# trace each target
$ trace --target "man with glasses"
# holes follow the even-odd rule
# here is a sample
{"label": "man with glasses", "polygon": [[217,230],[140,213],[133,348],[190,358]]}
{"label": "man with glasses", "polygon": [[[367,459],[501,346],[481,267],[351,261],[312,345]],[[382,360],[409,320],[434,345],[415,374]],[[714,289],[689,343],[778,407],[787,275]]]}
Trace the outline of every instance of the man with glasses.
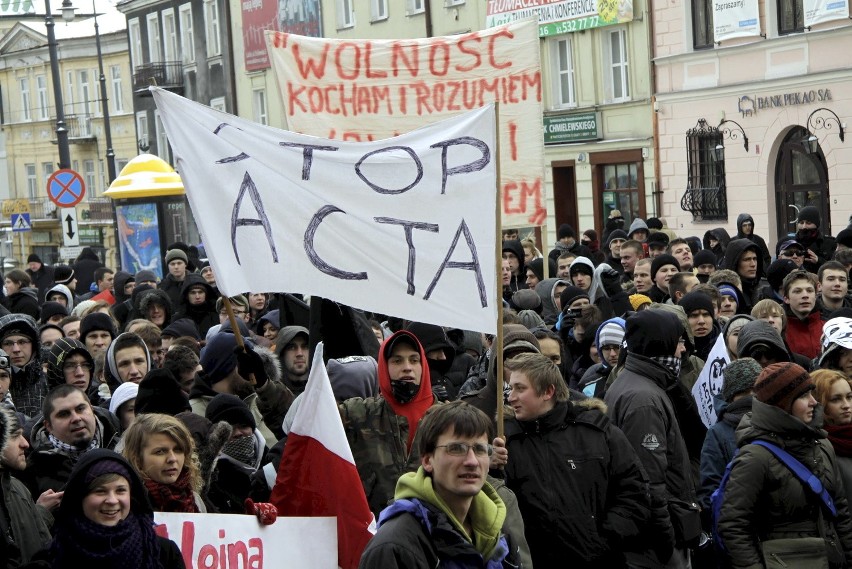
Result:
{"label": "man with glasses", "polygon": [[423,434],[419,442],[420,465],[417,471],[403,474],[397,484],[393,504],[383,511],[378,532],[367,545],[360,562],[360,569],[375,569],[450,566],[518,566],[517,560],[511,560],[516,548],[509,544],[502,531],[507,514],[506,507],[494,488],[486,481],[492,449],[487,437],[491,422],[484,413],[464,402],[457,401],[445,405],[437,406],[426,413],[419,428]]}
{"label": "man with glasses", "polygon": [[39,414],[42,402],[48,391],[48,386],[42,367],[40,351],[40,343],[37,324],[33,318],[27,315],[15,313],[0,317],[0,346],[8,355],[12,365],[12,383],[9,391],[16,409],[30,418]]}
{"label": "man with glasses", "polygon": [[[91,396],[98,397],[96,389],[89,393],[94,366],[94,360],[91,354],[80,341],[69,338],[62,338],[53,343],[47,357],[47,377],[48,383],[51,388],[64,384],[74,385]],[[98,404],[100,400],[99,398],[93,403]]]}
{"label": "man with glasses", "polygon": [[799,243],[794,239],[786,239],[779,242],[778,249],[778,259],[790,259],[796,264],[797,268],[802,268],[806,254],[804,246]]}
{"label": "man with glasses", "polygon": [[534,567],[561,567],[569,560],[573,567],[625,567],[624,551],[638,536],[649,515],[646,486],[638,457],[626,437],[607,417],[599,400],[590,399],[577,403],[570,401],[568,389],[557,367],[545,355],[525,353],[506,361],[504,365],[511,389],[508,401],[514,412],[514,418],[506,423],[506,445],[508,449],[508,461],[505,467],[506,484],[517,496]]}
{"label": "man with glasses", "polygon": [[[229,299],[231,303],[235,318],[240,319],[247,323],[250,316],[248,299],[243,295],[238,295]],[[228,321],[228,315],[222,299],[221,297],[216,300],[215,307],[219,317],[219,323],[223,324]]]}

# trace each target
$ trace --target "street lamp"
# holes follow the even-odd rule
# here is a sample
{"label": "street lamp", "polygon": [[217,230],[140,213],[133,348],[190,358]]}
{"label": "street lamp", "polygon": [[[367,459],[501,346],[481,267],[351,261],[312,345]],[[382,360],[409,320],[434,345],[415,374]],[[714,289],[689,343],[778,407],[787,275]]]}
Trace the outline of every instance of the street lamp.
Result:
{"label": "street lamp", "polygon": [[[56,109],[56,131],[59,154],[59,169],[70,168],[70,151],[68,139],[68,132],[65,122],[64,106],[62,97],[61,80],[58,61],[57,44],[54,28],[55,26],[49,0],[45,0],[45,23],[47,32],[49,56]],[[62,17],[64,21],[71,21],[74,17],[74,9],[69,0],[63,0],[62,7]]]}

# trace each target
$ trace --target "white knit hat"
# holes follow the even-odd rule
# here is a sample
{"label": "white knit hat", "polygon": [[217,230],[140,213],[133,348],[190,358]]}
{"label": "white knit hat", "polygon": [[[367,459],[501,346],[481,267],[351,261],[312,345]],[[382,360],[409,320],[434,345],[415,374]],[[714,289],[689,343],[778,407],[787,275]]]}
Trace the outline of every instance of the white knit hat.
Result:
{"label": "white knit hat", "polygon": [[121,384],[114,392],[110,400],[109,411],[114,414],[117,414],[119,407],[128,401],[137,398],[139,387],[137,383],[131,382],[127,382]]}

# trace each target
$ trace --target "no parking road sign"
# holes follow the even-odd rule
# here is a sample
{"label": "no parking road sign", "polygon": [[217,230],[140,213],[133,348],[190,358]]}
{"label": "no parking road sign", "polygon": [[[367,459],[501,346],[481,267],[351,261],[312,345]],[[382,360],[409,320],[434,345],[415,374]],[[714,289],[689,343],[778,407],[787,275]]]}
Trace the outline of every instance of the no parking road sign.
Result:
{"label": "no parking road sign", "polygon": [[47,185],[47,193],[50,200],[60,208],[66,208],[73,207],[83,200],[85,193],[85,184],[80,174],[73,170],[69,169],[62,169],[55,172],[49,177]]}

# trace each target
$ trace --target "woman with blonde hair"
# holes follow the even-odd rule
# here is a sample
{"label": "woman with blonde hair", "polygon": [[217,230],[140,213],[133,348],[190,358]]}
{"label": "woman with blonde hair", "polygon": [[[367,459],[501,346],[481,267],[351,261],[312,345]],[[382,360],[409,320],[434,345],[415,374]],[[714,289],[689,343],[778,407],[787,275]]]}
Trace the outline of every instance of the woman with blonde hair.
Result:
{"label": "woman with blonde hair", "polygon": [[179,420],[171,416],[157,413],[149,413],[138,416],[123,435],[124,446],[122,453],[140,474],[147,490],[154,510],[165,512],[206,513],[207,509],[200,494],[202,487],[202,480],[195,452],[194,440],[186,426]]}
{"label": "woman with blonde hair", "polygon": [[829,440],[834,448],[848,498],[852,495],[852,382],[842,373],[836,370],[821,369],[815,371],[810,374],[815,383],[816,387],[814,394],[818,402],[822,405],[824,413],[824,423],[823,428],[827,431]]}

